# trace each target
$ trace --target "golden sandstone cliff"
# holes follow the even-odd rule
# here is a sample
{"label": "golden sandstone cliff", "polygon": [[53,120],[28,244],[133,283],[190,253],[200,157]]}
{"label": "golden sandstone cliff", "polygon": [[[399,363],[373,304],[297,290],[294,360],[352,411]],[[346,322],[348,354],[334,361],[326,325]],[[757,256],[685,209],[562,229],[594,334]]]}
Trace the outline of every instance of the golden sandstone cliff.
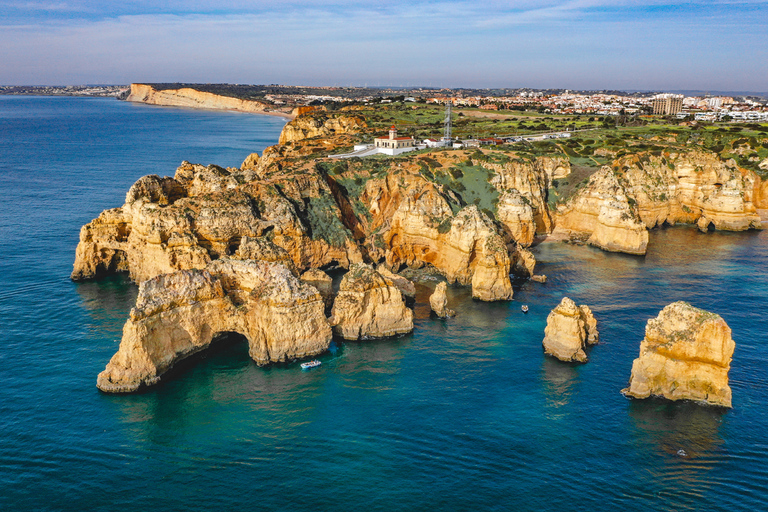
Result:
{"label": "golden sandstone cliff", "polygon": [[137,102],[155,105],[210,109],[217,110],[229,110],[254,113],[278,113],[283,116],[287,113],[277,111],[273,106],[263,102],[251,100],[247,100],[200,91],[190,88],[157,90],[150,85],[133,83],[127,101]]}
{"label": "golden sandstone cliff", "polygon": [[650,319],[646,326],[645,337],[640,346],[640,354],[633,364],[629,386],[623,391],[625,395],[635,398],[646,398],[650,396],[659,396],[672,400],[688,399],[731,408],[731,390],[728,383],[728,373],[735,346],[729,327],[720,316],[694,307],[684,302],[676,302],[665,307],[655,319]]}
{"label": "golden sandstone cliff", "polygon": [[679,223],[695,224],[703,231],[710,229],[737,231],[762,228],[755,201],[762,201],[760,180],[753,172],[740,168],[731,162],[723,162],[713,153],[702,150],[692,150],[681,153],[669,152],[658,154],[643,152],[625,156],[614,161],[611,167],[606,166],[592,176],[586,186],[567,202],[559,207],[556,217],[557,229],[570,233],[582,234],[591,243],[606,250],[634,254],[645,254],[648,242],[647,229],[666,223],[672,225]]}

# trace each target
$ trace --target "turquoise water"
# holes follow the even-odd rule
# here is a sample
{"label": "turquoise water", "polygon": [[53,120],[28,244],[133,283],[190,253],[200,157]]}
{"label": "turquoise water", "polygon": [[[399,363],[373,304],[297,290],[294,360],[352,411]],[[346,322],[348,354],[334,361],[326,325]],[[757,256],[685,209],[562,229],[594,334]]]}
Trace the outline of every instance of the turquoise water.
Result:
{"label": "turquoise water", "polygon": [[[450,321],[431,320],[424,304],[430,285],[420,285],[414,334],[395,339],[334,345],[320,368],[302,372],[296,364],[260,369],[250,362],[242,339],[221,347],[161,386],[139,395],[113,396],[97,392],[94,380],[117,348],[122,326],[136,297],[136,287],[120,277],[79,285],[68,280],[80,227],[104,209],[120,205],[130,184],[145,173],[171,174],[181,160],[232,166],[276,141],[284,120],[278,118],[151,107],[104,99],[0,97],[0,510],[199,510],[243,508],[261,510],[765,510],[768,499],[768,413],[766,409],[768,344],[766,327],[768,232],[700,234],[689,227],[653,231],[649,254],[643,258],[605,253],[591,248],[549,243],[535,247],[540,272],[549,275],[548,284],[525,283],[517,287],[515,302],[487,304],[470,300],[467,289],[449,288],[449,299],[458,316]],[[646,321],[667,304],[680,298],[724,316],[737,344],[731,371],[734,409],[726,411],[691,404],[627,400],[618,392],[626,385]],[[547,315],[564,295],[591,306],[599,321],[601,343],[591,350],[589,364],[574,367],[544,357],[540,346]],[[522,315],[519,304],[528,303],[532,312]]]}

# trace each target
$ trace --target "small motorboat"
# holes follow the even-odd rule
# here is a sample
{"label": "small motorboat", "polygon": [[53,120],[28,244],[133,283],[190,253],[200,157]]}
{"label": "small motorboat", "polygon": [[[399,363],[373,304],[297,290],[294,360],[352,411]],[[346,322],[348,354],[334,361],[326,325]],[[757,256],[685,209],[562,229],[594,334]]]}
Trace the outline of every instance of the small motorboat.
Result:
{"label": "small motorboat", "polygon": [[523,305],[522,304],[521,309],[523,313],[528,313],[529,309],[528,305]]}
{"label": "small motorboat", "polygon": [[301,363],[301,368],[304,369],[309,369],[320,366],[321,362],[318,360],[312,360],[312,361]]}

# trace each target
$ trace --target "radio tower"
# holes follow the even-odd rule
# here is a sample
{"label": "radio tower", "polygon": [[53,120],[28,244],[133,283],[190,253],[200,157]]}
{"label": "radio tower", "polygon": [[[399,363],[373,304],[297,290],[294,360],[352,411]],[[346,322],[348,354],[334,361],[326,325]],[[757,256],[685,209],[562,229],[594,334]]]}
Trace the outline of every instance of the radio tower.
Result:
{"label": "radio tower", "polygon": [[452,101],[449,99],[446,103],[446,115],[444,123],[444,136],[443,140],[446,145],[450,144],[451,138],[451,109]]}

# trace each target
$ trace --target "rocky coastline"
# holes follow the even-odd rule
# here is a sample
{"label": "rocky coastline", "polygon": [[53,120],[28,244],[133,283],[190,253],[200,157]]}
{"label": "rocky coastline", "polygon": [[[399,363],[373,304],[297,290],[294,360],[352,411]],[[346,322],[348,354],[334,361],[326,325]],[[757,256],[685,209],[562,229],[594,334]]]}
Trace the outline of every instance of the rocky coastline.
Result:
{"label": "rocky coastline", "polygon": [[[313,356],[326,351],[332,338],[356,340],[399,335],[413,331],[413,284],[398,273],[404,270],[431,268],[445,279],[429,302],[437,317],[452,317],[445,298],[445,284],[470,287],[472,298],[482,301],[513,300],[512,278],[547,281],[534,273],[536,259],[528,249],[542,235],[562,240],[580,240],[607,251],[644,255],[649,242],[649,229],[664,224],[689,223],[703,231],[761,229],[758,209],[768,205],[759,176],[704,150],[653,153],[641,152],[620,158],[594,172],[572,196],[556,205],[551,202],[553,181],[568,177],[572,168],[567,158],[482,149],[423,151],[395,158],[335,160],[328,156],[355,143],[374,130],[355,112],[335,113],[307,109],[285,126],[278,145],[249,156],[238,169],[183,162],[172,177],[143,176],[129,189],[123,206],[107,210],[82,228],[71,278],[80,281],[125,271],[140,287],[139,298],[125,326],[120,348],[98,379],[98,388],[108,392],[132,392],[157,383],[174,364],[208,347],[218,334],[232,332],[246,336],[254,362],[261,365]],[[586,362],[585,346],[597,342],[596,322],[589,308],[565,299],[550,315],[544,342],[545,352],[562,360]],[[134,101],[167,101],[137,85]],[[336,287],[324,271],[332,269],[345,273]],[[632,390],[627,396],[641,397],[644,393]]]}

